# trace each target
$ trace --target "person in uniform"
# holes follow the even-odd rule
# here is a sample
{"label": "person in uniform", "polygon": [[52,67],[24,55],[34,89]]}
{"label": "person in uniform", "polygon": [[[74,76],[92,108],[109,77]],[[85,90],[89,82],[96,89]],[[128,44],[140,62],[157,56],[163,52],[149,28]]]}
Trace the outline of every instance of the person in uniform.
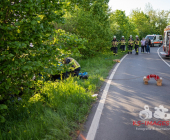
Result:
{"label": "person in uniform", "polygon": [[113,55],[116,55],[117,57],[118,45],[119,43],[117,39],[116,40],[116,36],[114,36],[112,42],[112,47]]}
{"label": "person in uniform", "polygon": [[125,52],[125,48],[126,40],[125,41],[124,37],[123,35],[121,41],[120,39],[121,47],[120,45],[121,52]]}
{"label": "person in uniform", "polygon": [[66,77],[67,77],[71,74],[73,76],[77,76],[78,78],[79,73],[81,68],[79,63],[74,59],[70,57],[65,58],[63,60],[63,64],[67,64],[71,65],[69,68],[70,71],[68,72],[66,72]]}
{"label": "person in uniform", "polygon": [[135,47],[136,55],[138,55],[139,46],[139,42],[140,42],[137,34],[136,36],[136,40],[134,41],[135,43]]}
{"label": "person in uniform", "polygon": [[128,54],[132,54],[132,50],[134,42],[133,37],[132,39],[132,35],[130,35],[130,37],[128,41]]}
{"label": "person in uniform", "polygon": [[61,60],[63,61],[61,62],[60,63],[58,66],[63,66],[63,64],[69,65],[69,67],[67,71],[66,72],[54,75],[52,75],[50,76],[52,81],[55,81],[57,78],[59,80],[68,78],[70,75],[73,76],[77,76],[78,78],[79,74],[81,68],[79,63],[74,59],[70,57],[67,57]]}

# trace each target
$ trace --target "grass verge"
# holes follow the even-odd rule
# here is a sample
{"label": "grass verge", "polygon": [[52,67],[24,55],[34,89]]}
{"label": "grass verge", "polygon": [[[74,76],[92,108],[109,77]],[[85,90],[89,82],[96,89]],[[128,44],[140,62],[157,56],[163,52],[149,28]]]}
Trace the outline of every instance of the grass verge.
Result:
{"label": "grass verge", "polygon": [[40,140],[38,139],[47,140],[63,140],[76,139],[77,136],[76,131],[80,129],[80,124],[84,123],[87,115],[90,109],[92,104],[96,99],[90,95],[94,94],[108,75],[109,71],[114,65],[113,59],[119,59],[125,54],[120,54],[116,57],[111,53],[102,54],[92,58],[78,60],[81,66],[81,72],[88,72],[89,78],[88,80],[81,80],[78,78],[69,78],[64,81],[57,81],[53,82],[49,81],[45,83],[39,93],[28,99],[21,98],[23,99],[10,106],[6,122],[0,125],[0,140]]}

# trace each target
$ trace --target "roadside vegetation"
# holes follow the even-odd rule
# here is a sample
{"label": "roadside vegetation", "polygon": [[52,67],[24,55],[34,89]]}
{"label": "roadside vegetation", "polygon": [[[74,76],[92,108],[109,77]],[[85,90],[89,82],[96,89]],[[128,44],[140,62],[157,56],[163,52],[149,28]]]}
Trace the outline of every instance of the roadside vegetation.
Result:
{"label": "roadside vegetation", "polygon": [[[162,34],[164,27],[170,23],[168,18],[170,11],[160,11],[154,10],[149,3],[146,7],[146,11],[142,11],[138,9],[133,10],[130,16],[126,16],[124,11],[117,10],[112,12],[108,6],[109,0],[76,0],[78,1],[70,0],[63,1],[61,0],[53,0],[49,1],[45,0],[11,1],[1,0],[0,7],[0,89],[0,140],[39,139],[71,139],[76,137],[76,131],[80,129],[80,125],[84,122],[93,102],[96,100],[92,95],[97,92],[101,84],[107,76],[109,71],[114,65],[113,59],[120,58],[124,55],[119,53],[118,57],[113,56],[110,50],[111,46],[111,40],[115,34],[119,40],[123,34],[126,40],[131,36],[139,35],[140,39],[148,34]],[[67,70],[66,66],[61,67],[60,62],[63,58],[69,56],[74,58],[81,64],[81,72],[88,72],[89,80],[81,80],[77,77],[59,81],[51,81],[51,75],[61,74]]]}
{"label": "roadside vegetation", "polygon": [[87,71],[89,75],[89,80],[83,80],[76,77],[74,78],[71,77],[66,80],[60,81],[50,81],[44,82],[44,84],[42,80],[36,81],[39,83],[40,89],[37,93],[30,97],[26,97],[22,96],[22,100],[13,102],[9,105],[5,123],[1,123],[0,128],[0,140],[17,140],[22,139],[27,140],[34,139],[44,139],[49,140],[60,139],[64,140],[69,139],[76,139],[77,133],[75,132],[81,130],[81,124],[84,122],[93,102],[94,102],[96,98],[91,96],[95,93],[99,93],[99,88],[102,83],[108,75],[109,71],[114,65],[113,59],[117,58],[121,58],[124,54],[123,53],[116,57],[111,54],[113,53],[104,53],[106,54],[101,54],[92,58],[86,59],[80,59],[79,61],[82,68],[81,72]]}

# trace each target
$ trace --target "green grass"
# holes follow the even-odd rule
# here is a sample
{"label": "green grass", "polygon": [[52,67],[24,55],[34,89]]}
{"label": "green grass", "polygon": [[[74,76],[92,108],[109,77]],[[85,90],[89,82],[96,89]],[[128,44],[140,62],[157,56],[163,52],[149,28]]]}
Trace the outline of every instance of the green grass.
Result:
{"label": "green grass", "polygon": [[67,80],[58,82],[59,81],[52,82],[50,81],[46,82],[40,91],[40,93],[36,94],[27,100],[23,98],[23,100],[15,104],[11,104],[8,114],[6,118],[6,122],[0,125],[0,140],[57,140],[63,140],[76,139],[77,136],[76,131],[80,129],[81,125],[79,125],[84,123],[89,112],[92,104],[96,100],[91,95],[98,91],[100,86],[104,80],[108,75],[109,71],[114,65],[113,59],[120,58],[124,55],[122,54],[116,57],[111,53],[101,54],[95,57],[86,59],[77,59],[81,66],[81,72],[88,72],[89,78],[88,80],[81,80],[78,78],[68,78]]}

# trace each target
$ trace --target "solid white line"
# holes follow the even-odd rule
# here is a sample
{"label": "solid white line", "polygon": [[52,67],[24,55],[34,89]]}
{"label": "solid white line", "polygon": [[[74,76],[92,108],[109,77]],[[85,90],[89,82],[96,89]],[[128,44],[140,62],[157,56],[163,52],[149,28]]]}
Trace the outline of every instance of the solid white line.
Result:
{"label": "solid white line", "polygon": [[163,60],[161,61],[164,61],[170,68],[170,64],[169,64],[160,56],[159,51],[159,50],[161,47],[157,49],[158,56]]}
{"label": "solid white line", "polygon": [[[105,83],[107,83],[103,91],[102,96],[100,100],[95,114],[93,119],[89,130],[86,138],[88,140],[94,140],[96,133],[96,132],[98,128],[99,123],[102,112],[104,106],[108,91],[110,86],[111,80],[109,80]],[[112,72],[109,78],[109,79],[113,79],[115,73],[120,64],[127,55],[127,53],[120,61],[120,63],[118,63]]]}

